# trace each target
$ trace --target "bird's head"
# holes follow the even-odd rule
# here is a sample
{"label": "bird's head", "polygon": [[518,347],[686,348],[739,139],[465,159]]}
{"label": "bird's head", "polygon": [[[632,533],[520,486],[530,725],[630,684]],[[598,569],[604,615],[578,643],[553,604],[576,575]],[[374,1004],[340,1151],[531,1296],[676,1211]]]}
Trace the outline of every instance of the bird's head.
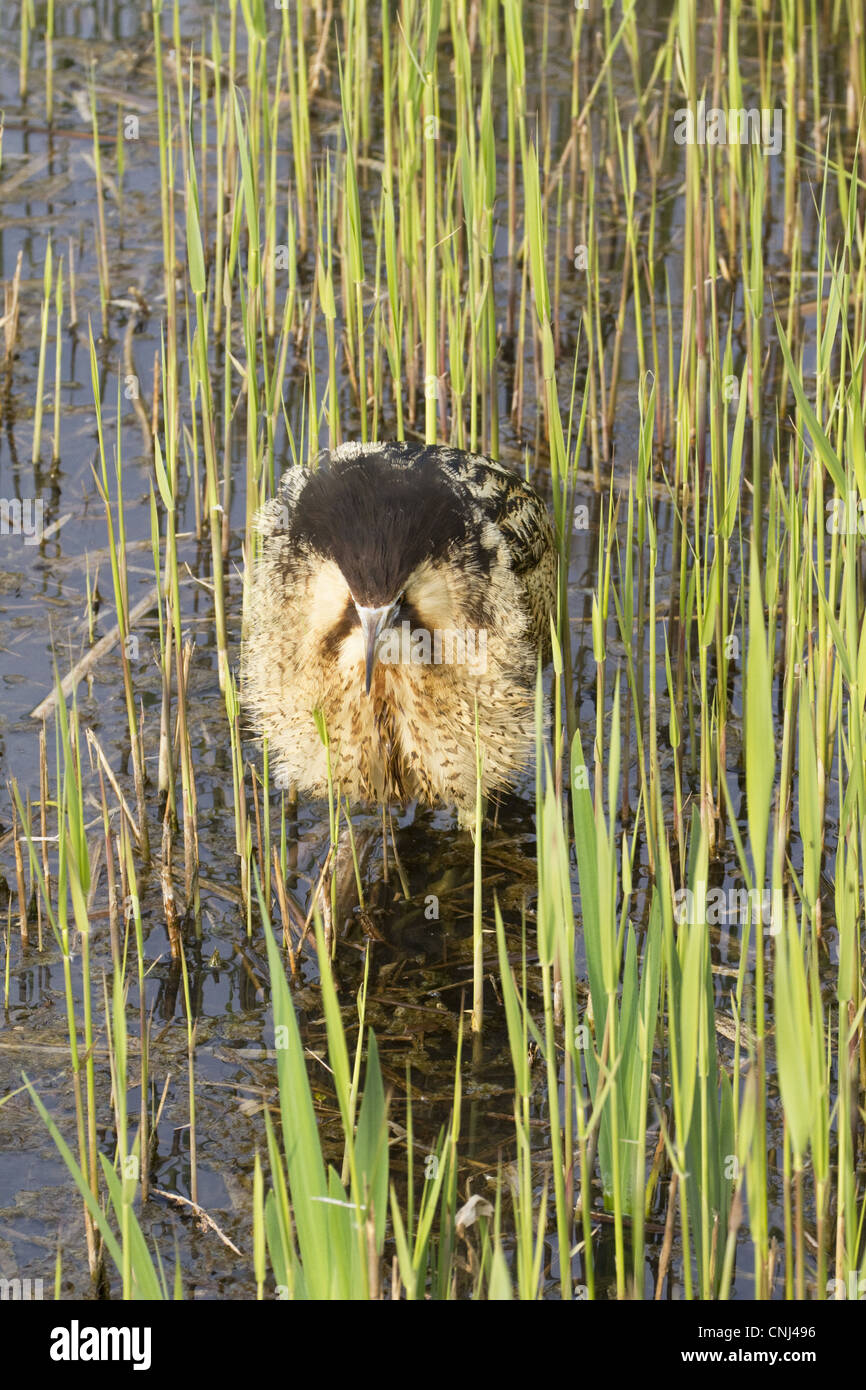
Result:
{"label": "bird's head", "polygon": [[[320,467],[305,486],[292,517],[290,543],[308,552],[314,575],[310,618],[318,636],[318,648],[322,661],[361,666],[366,692],[369,696],[377,662],[388,634],[408,621],[411,630],[438,631],[466,625],[465,605],[460,601],[473,569],[466,556],[477,545],[468,511],[451,485],[432,467],[429,472],[403,466],[393,446],[366,446],[365,452],[332,455],[328,467]],[[473,577],[483,585],[483,575]]]}

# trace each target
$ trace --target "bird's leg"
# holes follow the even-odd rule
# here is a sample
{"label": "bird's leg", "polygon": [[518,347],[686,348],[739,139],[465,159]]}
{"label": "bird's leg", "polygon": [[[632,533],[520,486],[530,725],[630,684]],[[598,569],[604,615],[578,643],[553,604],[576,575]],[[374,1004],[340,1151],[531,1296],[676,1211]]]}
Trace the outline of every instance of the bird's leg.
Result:
{"label": "bird's leg", "polygon": [[[398,853],[396,839],[394,831],[393,819],[389,811],[388,818],[392,849],[395,865],[400,881],[402,891],[405,899],[408,901],[410,897],[410,892],[408,880]],[[387,852],[387,838],[386,836],[385,849]]]}
{"label": "bird's leg", "polygon": [[[474,803],[457,806],[457,821],[459,829],[468,830],[474,839],[475,835],[477,810]],[[485,795],[482,799],[481,811],[482,815],[482,823],[486,822],[488,810],[488,799]]]}
{"label": "bird's leg", "polygon": [[332,879],[336,888],[333,899],[336,905],[335,925],[343,925],[359,904],[359,885],[363,884],[367,866],[379,836],[378,827],[363,826],[354,830],[346,819],[341,824],[332,871]]}

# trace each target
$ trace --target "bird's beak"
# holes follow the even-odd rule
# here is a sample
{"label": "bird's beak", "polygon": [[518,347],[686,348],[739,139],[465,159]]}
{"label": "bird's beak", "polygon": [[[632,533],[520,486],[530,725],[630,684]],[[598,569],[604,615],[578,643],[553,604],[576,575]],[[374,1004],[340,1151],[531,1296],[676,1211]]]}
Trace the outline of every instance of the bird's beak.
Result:
{"label": "bird's beak", "polygon": [[397,601],[377,608],[355,604],[360,621],[365,647],[365,693],[369,696],[375,663],[378,640],[397,607]]}

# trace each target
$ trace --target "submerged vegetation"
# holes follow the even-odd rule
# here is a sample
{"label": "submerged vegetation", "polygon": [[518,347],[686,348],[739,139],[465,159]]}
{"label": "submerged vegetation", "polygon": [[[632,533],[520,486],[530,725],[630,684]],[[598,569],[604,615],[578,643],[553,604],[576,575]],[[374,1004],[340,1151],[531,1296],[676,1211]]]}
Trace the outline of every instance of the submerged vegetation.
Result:
{"label": "submerged vegetation", "polygon": [[[87,150],[87,242],[30,227],[30,279],[5,248],[5,453],[0,454],[4,569],[57,565],[87,503],[75,606],[85,637],[38,634],[42,703],[11,724],[4,764],[2,1133],[39,1114],[82,1201],[51,1259],[57,1296],[94,1286],[114,1296],[373,1298],[845,1298],[866,1289],[866,1057],[863,942],[866,841],[866,263],[866,35],[859,1],[719,0],[698,20],[691,0],[530,5],[524,0],[342,0],[335,5],[229,0],[201,30],[182,5],[155,2],[121,89],[104,90],[98,62],[72,97],[61,77],[60,11],[21,2],[19,70],[6,74],[2,179],[25,177],[20,130],[62,145],[65,129]],[[551,503],[561,564],[553,665],[538,678],[535,775],[469,836],[441,814],[382,820],[377,859],[361,852],[374,829],[333,784],[327,808],[301,806],[248,735],[235,674],[257,513],[286,467],[351,438],[443,440],[523,468]],[[42,960],[62,972],[50,1077],[22,1001]],[[160,254],[131,289],[124,236],[151,212]],[[241,983],[221,1017],[205,1002],[209,979],[225,969],[228,948]],[[210,1215],[214,1168],[236,1174],[229,1222]],[[344,925],[336,887],[347,856],[359,906]],[[87,386],[67,418],[63,394],[76,371]],[[241,1148],[208,1144],[237,1120]],[[150,317],[155,347],[147,364],[137,341]],[[71,421],[95,430],[84,451]]]}

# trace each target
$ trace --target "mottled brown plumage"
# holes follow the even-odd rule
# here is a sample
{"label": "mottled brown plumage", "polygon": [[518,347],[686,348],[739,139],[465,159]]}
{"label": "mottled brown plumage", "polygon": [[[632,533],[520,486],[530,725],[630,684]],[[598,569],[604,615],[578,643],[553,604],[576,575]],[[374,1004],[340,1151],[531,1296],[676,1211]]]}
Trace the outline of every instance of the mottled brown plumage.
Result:
{"label": "mottled brown plumage", "polygon": [[534,726],[534,690],[538,650],[548,659],[550,616],[555,610],[556,551],[545,503],[520,477],[494,460],[445,447],[384,443],[347,445],[318,457],[316,469],[292,468],[256,520],[263,542],[253,573],[242,662],[244,702],[284,779],[316,797],[328,793],[328,755],[317,733],[313,712],[321,710],[327,725],[333,780],[351,800],[443,802],[457,807],[462,824],[472,821],[476,796],[475,697],[486,795],[509,786],[530,756]]}

